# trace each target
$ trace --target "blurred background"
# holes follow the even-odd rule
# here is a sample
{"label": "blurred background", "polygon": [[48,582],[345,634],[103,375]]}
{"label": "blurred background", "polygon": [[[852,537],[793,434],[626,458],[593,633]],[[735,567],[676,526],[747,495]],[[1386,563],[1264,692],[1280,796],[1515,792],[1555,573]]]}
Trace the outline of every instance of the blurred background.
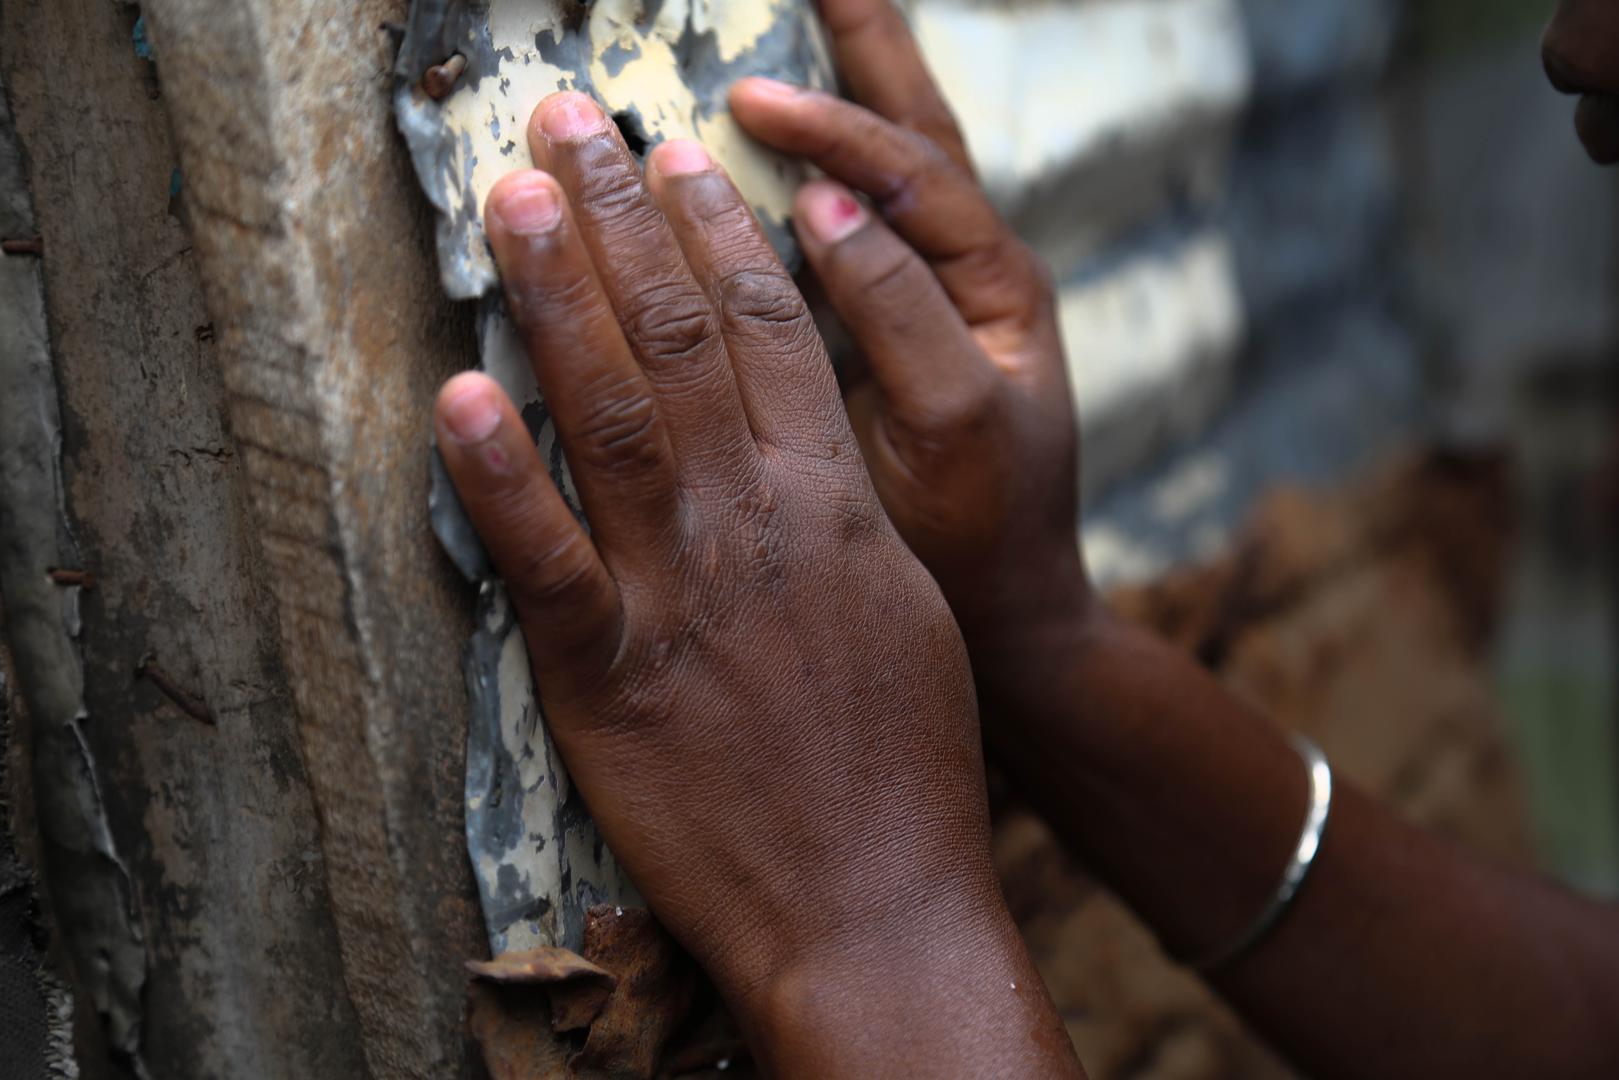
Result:
{"label": "blurred background", "polygon": [[[1543,869],[1588,894],[1619,897],[1619,760],[1613,527],[1619,512],[1619,426],[1613,390],[1619,339],[1619,175],[1591,166],[1572,133],[1572,103],[1549,89],[1539,62],[1539,34],[1555,3],[1517,0],[913,0],[912,17],[994,197],[1054,269],[1084,432],[1087,555],[1117,606],[1192,649],[1278,722],[1312,732],[1343,771],[1412,817],[1495,860]],[[997,848],[1010,896],[1088,1066],[1100,1077],[1288,1076],[1063,855],[1043,826],[1001,790]]]}

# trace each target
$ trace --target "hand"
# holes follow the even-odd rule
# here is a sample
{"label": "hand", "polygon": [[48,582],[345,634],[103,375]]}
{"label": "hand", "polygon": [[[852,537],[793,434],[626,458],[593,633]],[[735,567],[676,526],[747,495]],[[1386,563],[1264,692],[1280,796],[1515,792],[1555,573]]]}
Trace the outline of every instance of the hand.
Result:
{"label": "hand", "polygon": [[[891,528],[871,487],[821,342],[803,302],[733,185],[694,142],[667,143],[651,154],[645,179],[614,126],[586,96],[561,93],[542,103],[528,136],[540,170],[506,177],[489,196],[486,220],[511,315],[523,336],[592,526],[587,534],[562,502],[511,403],[488,377],[466,373],[445,385],[436,408],[441,450],[464,503],[509,588],[523,625],[549,726],[606,839],[663,922],[713,975],[769,1068],[814,1070],[853,1052],[879,1072],[925,1071],[924,1061],[1017,1037],[998,1068],[1044,1067],[1066,1043],[1008,918],[993,875],[973,688],[960,635],[934,583]],[[907,1016],[932,999],[941,1021]],[[1028,1045],[1031,1030],[1057,1040]]]}
{"label": "hand", "polygon": [[[939,581],[973,651],[974,664],[1018,628],[1072,618],[1091,603],[1078,545],[1078,439],[1049,280],[1042,265],[996,213],[973,176],[960,131],[933,83],[902,17],[888,0],[822,0],[822,10],[848,90],[866,106],[759,78],[740,81],[730,96],[736,118],[751,135],[783,152],[806,157],[834,179],[807,184],[799,196],[794,220],[809,262],[870,368],[855,374],[847,391],[848,409],[878,493],[900,533]],[[868,197],[874,216],[848,188]]]}

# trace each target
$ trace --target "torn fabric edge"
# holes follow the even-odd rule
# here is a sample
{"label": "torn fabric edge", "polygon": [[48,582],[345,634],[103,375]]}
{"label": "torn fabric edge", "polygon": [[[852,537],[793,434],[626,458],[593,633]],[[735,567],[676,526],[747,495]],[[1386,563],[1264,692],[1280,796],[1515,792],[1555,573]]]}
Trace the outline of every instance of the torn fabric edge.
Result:
{"label": "torn fabric edge", "polygon": [[[143,990],[147,971],[147,956],[134,885],[112,837],[94,760],[84,733],[83,658],[77,642],[79,588],[57,586],[47,575],[53,569],[80,565],[66,511],[57,391],[46,326],[43,279],[38,259],[9,256],[0,262],[0,382],[0,593],[4,598],[7,635],[23,702],[31,722],[33,789],[41,839],[42,872],[78,985],[88,993],[105,1027],[109,1044],[138,1077],[146,1075],[140,1056]],[[0,91],[0,234],[32,237],[37,228],[7,99]]]}

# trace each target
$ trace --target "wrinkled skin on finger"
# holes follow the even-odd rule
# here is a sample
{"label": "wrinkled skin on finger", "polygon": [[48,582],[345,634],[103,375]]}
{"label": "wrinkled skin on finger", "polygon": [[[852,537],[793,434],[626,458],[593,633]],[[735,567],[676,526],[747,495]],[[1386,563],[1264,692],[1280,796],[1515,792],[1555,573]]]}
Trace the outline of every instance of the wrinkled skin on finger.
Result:
{"label": "wrinkled skin on finger", "polygon": [[[727,176],[692,142],[665,143],[650,156],[645,177],[613,125],[587,97],[561,93],[540,104],[529,136],[538,170],[505,178],[490,195],[486,218],[510,313],[524,339],[591,524],[588,534],[563,505],[509,400],[483,375],[460,375],[442,390],[436,415],[443,458],[519,612],[551,732],[605,837],[661,920],[717,980],[766,1068],[784,1073],[847,1069],[826,1055],[858,1050],[905,1073],[964,1039],[996,1047],[998,1073],[1078,1069],[1003,906],[993,874],[974,689],[961,636],[937,585],[893,529],[873,488],[823,347],[804,302]],[[906,1022],[899,981],[922,1003],[933,985],[948,1001],[930,1005],[947,1030]]]}

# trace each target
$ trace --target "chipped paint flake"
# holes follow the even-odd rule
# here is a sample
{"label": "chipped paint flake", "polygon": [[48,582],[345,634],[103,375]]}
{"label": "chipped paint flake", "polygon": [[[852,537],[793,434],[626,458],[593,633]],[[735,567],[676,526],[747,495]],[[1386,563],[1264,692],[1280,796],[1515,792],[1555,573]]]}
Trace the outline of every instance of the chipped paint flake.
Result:
{"label": "chipped paint flake", "polygon": [[[490,4],[417,1],[400,59],[396,110],[426,193],[442,215],[439,238],[444,285],[451,296],[467,300],[487,293],[497,279],[482,229],[481,206],[496,181],[512,171],[533,166],[525,135],[534,105],[558,89],[588,92],[650,145],[672,138],[698,138],[730,172],[787,259],[794,258],[787,222],[793,193],[805,175],[802,168],[744,137],[724,104],[729,84],[749,74],[765,74],[818,86],[830,85],[830,65],[817,23],[803,0],[758,0],[726,4],[713,0],[596,0],[578,27],[569,27],[571,4],[554,0],[495,0]],[[425,72],[458,53],[468,60],[456,90],[437,101],[419,83]]]}

